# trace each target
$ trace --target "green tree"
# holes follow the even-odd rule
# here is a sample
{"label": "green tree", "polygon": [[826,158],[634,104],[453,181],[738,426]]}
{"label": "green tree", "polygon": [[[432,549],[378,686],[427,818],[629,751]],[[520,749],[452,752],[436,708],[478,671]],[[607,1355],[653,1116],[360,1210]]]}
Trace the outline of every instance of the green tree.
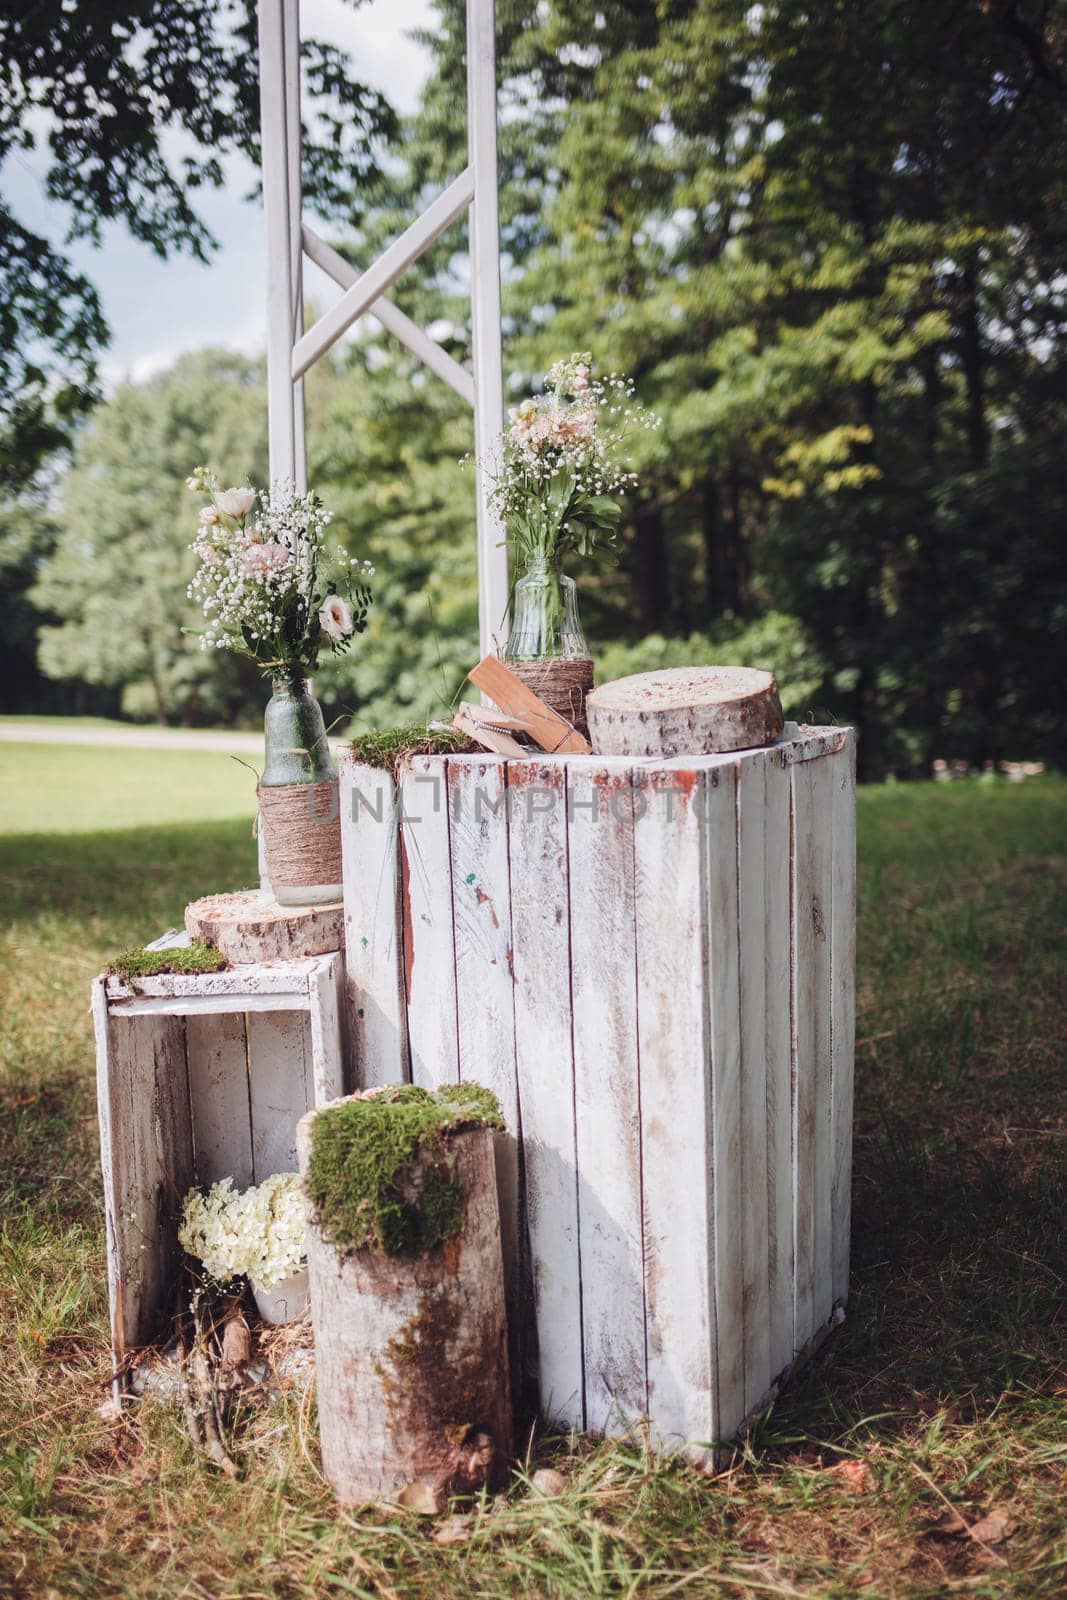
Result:
{"label": "green tree", "polygon": [[[86,238],[99,245],[103,223],[117,221],[161,256],[183,250],[205,259],[215,243],[195,210],[198,189],[223,184],[227,156],[260,160],[255,0],[17,0],[0,10],[0,163],[13,151],[47,150],[44,185],[47,196],[70,207],[69,239]],[[98,297],[90,281],[56,247],[21,224],[0,199],[0,491],[28,484],[43,458],[69,438],[70,424],[97,399],[96,357],[109,336]],[[375,151],[395,130],[395,118],[385,98],[356,81],[346,54],[313,39],[301,44],[305,91],[304,187],[308,203],[326,216],[354,217],[379,176]]]}
{"label": "green tree", "polygon": [[203,652],[190,630],[202,621],[186,593],[196,562],[188,547],[196,533],[196,505],[183,480],[199,461],[212,462],[231,481],[267,482],[264,365],[221,350],[182,358],[170,371],[142,385],[125,384],[93,416],[79,436],[56,502],[56,547],[43,563],[31,599],[50,620],[39,632],[39,663],[46,676],[120,688],[127,713],[167,720],[232,722],[256,702],[257,679],[252,666],[222,652]]}

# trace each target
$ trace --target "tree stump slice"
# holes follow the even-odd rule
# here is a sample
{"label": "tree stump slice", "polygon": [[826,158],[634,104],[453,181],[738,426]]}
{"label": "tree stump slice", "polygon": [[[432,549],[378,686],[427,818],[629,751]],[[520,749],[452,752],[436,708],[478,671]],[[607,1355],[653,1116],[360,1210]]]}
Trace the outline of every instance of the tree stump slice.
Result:
{"label": "tree stump slice", "polygon": [[713,666],[669,669],[629,676],[601,685],[587,695],[586,706],[593,752],[601,755],[671,758],[757,748],[774,742],[784,730],[784,720],[774,673],[759,669]]}
{"label": "tree stump slice", "polygon": [[[316,1357],[316,1381],[323,1469],[342,1505],[387,1502],[426,1512],[443,1510],[450,1496],[500,1486],[512,1457],[512,1428],[504,1289],[493,1130],[482,1126],[450,1135],[450,1168],[466,1199],[460,1231],[422,1256],[396,1257],[370,1248],[338,1252],[311,1216],[306,1233]],[[297,1129],[298,1167],[306,1180],[315,1111],[302,1118]]]}
{"label": "tree stump slice", "polygon": [[329,953],[343,948],[343,906],[341,902],[302,907],[282,906],[256,889],[237,893],[208,896],[186,906],[184,926],[192,939],[213,945],[235,965],[289,960]]}

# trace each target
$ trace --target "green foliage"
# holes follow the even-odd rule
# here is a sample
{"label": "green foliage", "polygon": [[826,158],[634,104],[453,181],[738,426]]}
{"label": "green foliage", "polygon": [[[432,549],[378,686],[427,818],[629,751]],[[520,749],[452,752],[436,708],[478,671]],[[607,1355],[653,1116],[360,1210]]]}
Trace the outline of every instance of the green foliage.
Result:
{"label": "green foliage", "polygon": [[[70,207],[70,236],[101,244],[103,224],[117,221],[161,256],[182,250],[206,260],[215,242],[195,210],[199,189],[227,182],[224,159],[238,153],[258,165],[260,120],[255,0],[202,0],[193,8],[184,0],[40,0],[0,11],[0,163],[12,153],[46,149],[44,186],[47,196]],[[28,229],[0,201],[0,490],[28,484],[44,457],[66,441],[70,428],[98,398],[96,357],[109,336],[96,291],[61,252]],[[352,217],[380,177],[375,151],[396,129],[396,117],[383,97],[355,80],[347,54],[311,38],[301,42],[306,110],[303,174],[304,197],[321,215]]]}
{"label": "green foliage", "polygon": [[108,962],[107,972],[134,985],[138,979],[169,973],[192,974],[215,972],[225,970],[229,963],[218,949],[205,943],[194,941],[187,946],[155,950],[139,947],[127,950]]}
{"label": "green foliage", "polygon": [[314,1118],[306,1190],[318,1224],[338,1250],[371,1249],[407,1256],[426,1254],[454,1233],[462,1221],[463,1195],[450,1167],[449,1137],[472,1127],[504,1127],[496,1096],[482,1086],[470,1083],[445,1086],[433,1093],[415,1085],[400,1085],[365,1098],[354,1098],[324,1110]]}
{"label": "green foliage", "polygon": [[228,352],[208,351],[183,358],[168,372],[143,385],[125,384],[93,417],[79,439],[55,506],[56,548],[43,560],[31,598],[48,620],[40,630],[38,652],[41,668],[51,679],[79,679],[96,685],[141,686],[158,720],[233,720],[257,702],[255,669],[223,652],[204,652],[193,632],[203,620],[186,591],[197,565],[188,545],[198,536],[195,509],[184,483],[190,464],[206,454],[232,464],[233,473],[267,481],[263,365]]}

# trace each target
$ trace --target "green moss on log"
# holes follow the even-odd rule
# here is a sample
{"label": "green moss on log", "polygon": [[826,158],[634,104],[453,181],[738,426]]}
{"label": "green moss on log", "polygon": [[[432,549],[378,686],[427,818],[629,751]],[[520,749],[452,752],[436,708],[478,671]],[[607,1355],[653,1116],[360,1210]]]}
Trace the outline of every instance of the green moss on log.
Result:
{"label": "green moss on log", "polygon": [[140,947],[128,950],[113,959],[107,968],[107,972],[130,984],[147,977],[170,973],[195,974],[225,970],[229,964],[225,956],[216,948],[203,942],[194,942],[187,946],[153,950]]}
{"label": "green moss on log", "polygon": [[456,729],[448,728],[428,728],[419,724],[382,732],[365,733],[352,741],[352,749],[357,759],[365,765],[388,771],[396,778],[401,767],[411,758],[417,755],[442,755],[473,752],[479,748],[468,736]]}
{"label": "green moss on log", "polygon": [[306,1189],[317,1223],[337,1250],[371,1248],[395,1256],[425,1255],[454,1234],[461,1225],[464,1198],[453,1174],[449,1145],[451,1136],[475,1127],[504,1127],[498,1101],[490,1090],[476,1084],[447,1085],[433,1093],[416,1085],[395,1086],[365,1098],[354,1098],[318,1113],[312,1125]]}

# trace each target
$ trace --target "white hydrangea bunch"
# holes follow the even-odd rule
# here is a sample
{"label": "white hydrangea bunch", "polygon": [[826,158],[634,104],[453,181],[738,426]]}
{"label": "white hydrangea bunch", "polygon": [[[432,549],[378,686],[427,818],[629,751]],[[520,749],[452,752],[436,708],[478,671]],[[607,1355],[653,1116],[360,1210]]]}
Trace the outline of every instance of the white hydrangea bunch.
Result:
{"label": "white hydrangea bunch", "polygon": [[183,1249],[201,1262],[208,1276],[222,1284],[244,1274],[262,1288],[271,1289],[301,1269],[305,1263],[305,1211],[300,1181],[296,1174],[277,1174],[242,1192],[235,1191],[230,1176],[218,1181],[205,1194],[198,1189],[190,1190],[184,1200],[179,1239]]}
{"label": "white hydrangea bunch", "polygon": [[267,493],[248,487],[221,488],[214,473],[200,466],[185,482],[192,491],[210,496],[199,512],[197,536],[191,546],[200,564],[187,593],[201,605],[207,622],[200,639],[203,649],[228,648],[252,658],[271,676],[311,675],[324,648],[337,653],[347,649],[354,634],[364,631],[372,597],[369,584],[375,570],[369,563],[351,558],[339,545],[334,556],[326,548],[326,532],[331,516],[314,494],[296,495],[291,485],[275,483]]}
{"label": "white hydrangea bunch", "polygon": [[545,393],[528,398],[509,413],[509,424],[503,435],[503,465],[490,494],[508,529],[509,538],[524,559],[556,560],[571,548],[587,555],[614,541],[622,512],[619,497],[633,490],[638,481],[626,458],[625,440],[637,431],[656,431],[662,420],[637,402],[632,380],[616,372],[594,378],[590,352],[577,352],[555,364],[545,376]]}

